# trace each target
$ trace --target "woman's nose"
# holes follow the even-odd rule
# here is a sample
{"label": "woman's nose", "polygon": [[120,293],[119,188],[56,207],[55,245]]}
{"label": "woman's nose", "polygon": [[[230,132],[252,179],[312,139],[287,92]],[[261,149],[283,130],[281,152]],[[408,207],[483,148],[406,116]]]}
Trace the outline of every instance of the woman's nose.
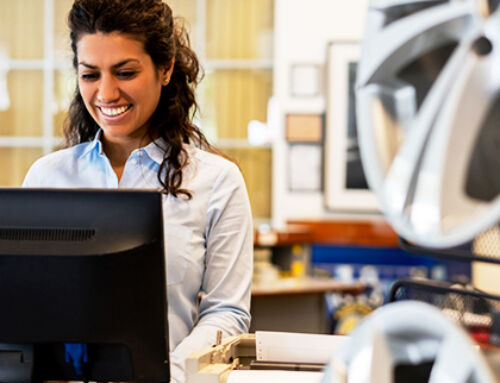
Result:
{"label": "woman's nose", "polygon": [[119,85],[117,81],[111,76],[102,76],[101,80],[99,84],[97,98],[99,102],[105,103],[109,103],[118,100],[120,96]]}

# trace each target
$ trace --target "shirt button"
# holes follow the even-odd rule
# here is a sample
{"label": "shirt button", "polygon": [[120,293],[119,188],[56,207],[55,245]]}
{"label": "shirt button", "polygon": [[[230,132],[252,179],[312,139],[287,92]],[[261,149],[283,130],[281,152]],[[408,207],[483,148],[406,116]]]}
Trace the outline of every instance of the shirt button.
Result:
{"label": "shirt button", "polygon": [[143,155],[143,151],[141,150],[139,151],[138,151],[137,155],[140,157],[144,156]]}
{"label": "shirt button", "polygon": [[137,163],[137,161],[135,158],[131,160],[131,163],[134,165],[138,164]]}

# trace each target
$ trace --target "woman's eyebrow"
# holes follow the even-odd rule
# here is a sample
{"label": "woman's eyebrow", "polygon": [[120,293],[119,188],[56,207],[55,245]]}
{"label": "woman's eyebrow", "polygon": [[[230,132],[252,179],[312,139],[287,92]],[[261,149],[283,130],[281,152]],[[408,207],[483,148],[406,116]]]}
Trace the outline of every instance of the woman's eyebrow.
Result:
{"label": "woman's eyebrow", "polygon": [[131,59],[126,59],[118,63],[113,65],[113,68],[117,68],[129,63],[132,62],[140,63],[141,62],[137,59],[129,58]]}
{"label": "woman's eyebrow", "polygon": [[90,68],[91,69],[97,69],[98,67],[87,63],[83,61],[81,61],[77,64]]}
{"label": "woman's eyebrow", "polygon": [[[120,61],[116,64],[115,64],[111,67],[116,68],[118,68],[131,62],[134,62],[139,63],[141,62],[137,59],[131,58]],[[78,64],[86,67],[92,69],[98,69],[98,66],[93,65],[85,62],[84,61],[80,61]]]}

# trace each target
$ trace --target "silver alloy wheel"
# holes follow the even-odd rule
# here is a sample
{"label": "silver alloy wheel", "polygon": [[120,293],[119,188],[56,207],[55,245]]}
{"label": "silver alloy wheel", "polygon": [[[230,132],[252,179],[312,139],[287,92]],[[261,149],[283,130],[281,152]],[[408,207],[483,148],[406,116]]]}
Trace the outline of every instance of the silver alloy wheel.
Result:
{"label": "silver alloy wheel", "polygon": [[362,58],[358,66],[356,90],[356,104],[360,146],[364,169],[369,185],[379,198],[384,213],[397,232],[404,237],[421,245],[440,248],[454,246],[465,242],[499,222],[500,208],[500,12],[491,13],[477,5],[488,5],[476,0],[439,1],[435,0],[407,1],[373,0],[370,4],[362,50]]}

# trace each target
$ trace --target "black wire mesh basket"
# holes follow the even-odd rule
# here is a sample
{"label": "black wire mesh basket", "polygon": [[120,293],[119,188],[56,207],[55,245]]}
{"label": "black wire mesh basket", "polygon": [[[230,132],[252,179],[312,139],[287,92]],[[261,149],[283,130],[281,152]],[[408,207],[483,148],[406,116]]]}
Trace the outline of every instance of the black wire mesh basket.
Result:
{"label": "black wire mesh basket", "polygon": [[[481,344],[500,346],[500,296],[484,292],[468,285],[417,278],[396,280],[392,285],[386,302],[392,302],[404,300],[414,300],[428,303],[440,309],[450,318],[465,329],[475,341]],[[470,242],[453,248],[443,249],[432,249],[418,246],[400,238],[400,245],[405,251],[415,254],[430,256],[436,258],[469,262],[476,261],[496,264],[500,264],[500,226],[497,224],[489,230],[483,233]],[[500,274],[498,277],[500,285]]]}
{"label": "black wire mesh basket", "polygon": [[463,327],[477,343],[500,346],[500,297],[480,291],[469,286],[421,279],[402,279],[393,283],[388,298],[388,302],[392,302],[404,300],[414,300],[428,303],[442,310],[444,314]]}

